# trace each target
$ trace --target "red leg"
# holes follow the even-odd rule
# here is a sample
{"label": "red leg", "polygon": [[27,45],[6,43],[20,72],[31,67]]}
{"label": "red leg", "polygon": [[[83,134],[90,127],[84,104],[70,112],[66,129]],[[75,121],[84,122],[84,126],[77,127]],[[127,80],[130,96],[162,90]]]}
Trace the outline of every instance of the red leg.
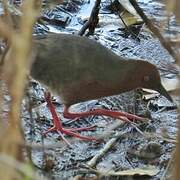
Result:
{"label": "red leg", "polygon": [[92,115],[103,115],[121,119],[125,121],[125,118],[122,117],[126,117],[127,119],[134,120],[144,120],[144,118],[131,114],[124,112],[114,111],[103,109],[97,109],[90,111],[78,113],[75,113],[69,112],[69,107],[66,107],[65,105],[64,113],[64,117],[67,118],[72,119],[76,118],[85,117]]}
{"label": "red leg", "polygon": [[51,96],[49,92],[46,92],[45,95],[45,99],[47,103],[49,109],[52,115],[53,121],[53,127],[52,127],[45,132],[43,133],[46,134],[50,132],[55,131],[60,132],[60,133],[69,135],[79,138],[83,140],[96,140],[96,138],[94,137],[83,136],[79,134],[74,132],[75,131],[89,130],[94,128],[94,126],[81,128],[70,129],[66,129],[62,127],[62,125],[61,121],[58,116],[56,112],[55,108],[51,100]]}

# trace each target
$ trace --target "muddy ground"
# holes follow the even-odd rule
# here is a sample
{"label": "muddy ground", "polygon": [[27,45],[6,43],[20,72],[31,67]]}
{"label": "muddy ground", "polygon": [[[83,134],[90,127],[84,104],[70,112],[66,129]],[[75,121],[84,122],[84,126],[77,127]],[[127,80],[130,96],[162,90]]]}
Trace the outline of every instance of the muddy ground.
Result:
{"label": "muddy ground", "polygon": [[[120,176],[116,175],[102,176],[101,179],[162,179],[167,176],[168,172],[167,168],[171,161],[174,148],[177,129],[176,124],[178,115],[176,106],[179,102],[179,97],[172,96],[175,103],[171,103],[163,97],[156,95],[149,99],[145,100],[143,98],[146,93],[141,90],[137,90],[121,94],[121,95],[86,102],[73,106],[73,111],[84,111],[96,108],[102,108],[130,112],[146,118],[145,122],[138,122],[130,123],[104,116],[94,116],[74,121],[63,118],[62,114],[63,108],[60,97],[54,94],[54,103],[63,122],[64,127],[82,127],[95,125],[96,129],[91,131],[81,132],[81,134],[90,136],[105,135],[103,142],[85,142],[79,139],[65,136],[70,143],[71,147],[64,142],[57,133],[50,133],[45,137],[41,134],[52,125],[52,118],[44,100],[44,95],[45,88],[36,81],[32,81],[27,89],[27,96],[24,98],[23,105],[22,121],[26,142],[35,146],[30,154],[32,161],[40,175],[49,179],[59,179],[63,180],[83,177],[90,178],[96,177],[98,173],[106,172],[106,175],[112,170],[115,172],[145,167],[153,172],[151,176],[140,176],[138,171],[135,176]],[[123,24],[119,21],[119,16],[107,8],[111,1],[102,1],[100,12],[100,21],[95,31],[94,35],[90,37],[96,40],[119,55],[132,58],[139,58],[144,59],[156,65],[159,69],[163,78],[172,79],[176,79],[176,72],[170,72],[169,68],[164,68],[164,64],[172,63],[175,61],[162,46],[158,39],[150,32],[144,24],[138,21],[138,25],[132,25],[132,30],[138,33],[135,37],[125,29]],[[92,8],[94,4],[94,0],[84,1],[77,0],[54,7],[52,10],[46,9],[42,15],[47,20],[45,24],[36,24],[34,30],[34,34],[42,34],[50,32],[61,33],[61,32],[72,33],[77,33],[82,26],[85,20],[89,17]],[[140,5],[157,26],[161,28],[163,23],[166,19],[163,1],[147,0],[146,1],[140,0]],[[166,25],[162,31],[165,36],[174,37],[179,33],[180,29],[172,16],[170,19],[170,30]],[[114,142],[98,160],[91,169],[92,164],[87,165],[89,161],[111,142]],[[10,100],[7,95],[6,100]]]}

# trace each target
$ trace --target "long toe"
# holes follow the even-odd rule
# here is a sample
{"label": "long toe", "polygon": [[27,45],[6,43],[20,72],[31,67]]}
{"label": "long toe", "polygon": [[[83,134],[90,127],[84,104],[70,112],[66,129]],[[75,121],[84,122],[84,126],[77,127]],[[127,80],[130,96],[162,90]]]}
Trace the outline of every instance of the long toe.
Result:
{"label": "long toe", "polygon": [[69,129],[69,128],[67,129],[74,132],[75,131],[84,131],[93,130],[97,127],[94,125],[92,126],[79,128],[75,128]]}
{"label": "long toe", "polygon": [[57,128],[54,126],[50,128],[44,132],[43,131],[43,135],[45,135],[51,132],[57,131]]}
{"label": "long toe", "polygon": [[97,138],[96,137],[84,136],[74,132],[72,130],[66,129],[65,130],[64,127],[62,132],[67,135],[74,136],[72,137],[78,138],[82,140],[91,141],[97,140]]}
{"label": "long toe", "polygon": [[[134,120],[138,120],[143,121],[144,119],[145,118],[136,115],[124,112],[115,112],[114,115],[114,117],[121,119],[125,121],[126,121],[126,118],[130,120],[130,121]],[[124,116],[124,120],[123,118]]]}
{"label": "long toe", "polygon": [[91,130],[95,128],[95,126],[86,127],[80,128],[69,129],[61,128],[60,129],[54,126],[50,128],[46,131],[42,133],[44,134],[42,135],[46,135],[51,132],[57,132],[63,134],[69,135],[74,137],[77,138],[84,140],[90,140],[88,141],[97,140],[97,138],[88,136],[83,136],[79,134],[74,132],[75,131],[80,131]]}

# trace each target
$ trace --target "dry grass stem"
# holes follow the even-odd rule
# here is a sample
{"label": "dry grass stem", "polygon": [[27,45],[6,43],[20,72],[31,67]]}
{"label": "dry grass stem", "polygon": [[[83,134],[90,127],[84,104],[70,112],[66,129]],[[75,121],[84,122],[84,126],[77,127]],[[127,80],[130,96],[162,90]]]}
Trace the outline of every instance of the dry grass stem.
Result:
{"label": "dry grass stem", "polygon": [[[22,8],[22,12],[23,14],[20,21],[20,28],[18,32],[12,28],[10,17],[8,13],[6,13],[8,18],[4,18],[9,22],[0,22],[0,28],[1,36],[10,41],[10,48],[5,59],[5,63],[3,69],[3,75],[7,81],[7,84],[11,98],[10,110],[8,120],[9,124],[8,128],[4,132],[4,136],[0,137],[1,139],[1,146],[0,148],[1,152],[6,154],[18,160],[22,159],[22,151],[18,144],[23,144],[23,139],[21,135],[21,122],[20,120],[21,104],[24,93],[25,83],[28,69],[30,65],[31,58],[30,57],[31,48],[32,32],[33,26],[35,22],[38,12],[34,7],[34,0],[24,1]],[[0,177],[3,177],[3,179],[12,179],[17,176],[17,171],[12,167],[0,165]],[[4,6],[7,10],[6,3],[5,2]],[[6,136],[6,138],[3,137]]]}

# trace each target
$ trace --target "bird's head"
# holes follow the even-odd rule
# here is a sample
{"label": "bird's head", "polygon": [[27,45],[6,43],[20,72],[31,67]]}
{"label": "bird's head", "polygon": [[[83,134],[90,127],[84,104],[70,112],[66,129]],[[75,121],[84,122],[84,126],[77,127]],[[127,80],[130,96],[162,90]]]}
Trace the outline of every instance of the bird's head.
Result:
{"label": "bird's head", "polygon": [[141,75],[141,79],[140,81],[141,87],[154,90],[159,92],[159,93],[165,97],[170,101],[173,102],[172,98],[171,97],[163,86],[161,82],[160,75],[155,65],[152,64],[144,61],[142,61],[140,62],[141,72],[142,72]]}

